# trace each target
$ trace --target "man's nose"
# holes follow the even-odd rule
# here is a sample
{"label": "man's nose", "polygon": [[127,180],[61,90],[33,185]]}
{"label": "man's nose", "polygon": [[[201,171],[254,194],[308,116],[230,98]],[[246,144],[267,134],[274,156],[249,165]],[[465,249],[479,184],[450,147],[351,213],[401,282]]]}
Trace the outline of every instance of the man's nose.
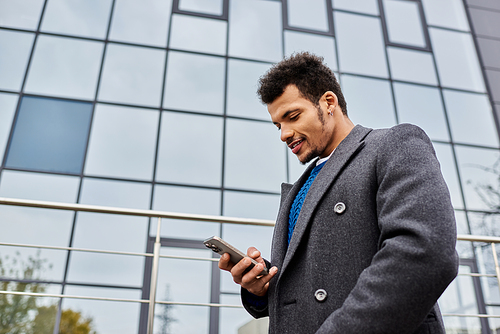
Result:
{"label": "man's nose", "polygon": [[286,142],[291,138],[293,138],[293,130],[287,127],[283,127],[282,125],[280,137],[281,141]]}

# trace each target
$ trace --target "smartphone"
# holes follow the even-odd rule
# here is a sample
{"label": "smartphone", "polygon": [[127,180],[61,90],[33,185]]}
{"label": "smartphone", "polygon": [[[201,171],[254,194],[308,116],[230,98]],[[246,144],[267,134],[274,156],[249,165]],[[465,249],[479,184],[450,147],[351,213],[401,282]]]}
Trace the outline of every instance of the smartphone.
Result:
{"label": "smartphone", "polygon": [[[227,252],[230,256],[230,261],[235,264],[245,257],[247,256],[242,252],[219,237],[213,236],[203,242],[206,247],[219,254],[222,255]],[[251,258],[250,258],[252,262],[246,271],[248,271],[258,264],[258,262]],[[260,274],[261,275],[268,275],[268,270],[264,265],[264,268]]]}

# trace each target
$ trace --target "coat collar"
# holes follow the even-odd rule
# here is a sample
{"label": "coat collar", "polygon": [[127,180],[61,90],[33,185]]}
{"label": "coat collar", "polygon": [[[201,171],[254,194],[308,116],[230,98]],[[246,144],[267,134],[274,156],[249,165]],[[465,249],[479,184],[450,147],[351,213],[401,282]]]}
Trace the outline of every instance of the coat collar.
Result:
{"label": "coat collar", "polygon": [[364,139],[372,129],[366,128],[360,125],[356,125],[342,142],[338,146],[333,154],[322,169],[313,183],[305,199],[294,230],[293,235],[287,250],[287,239],[289,211],[296,195],[316,164],[315,161],[311,164],[293,186],[286,184],[282,184],[282,197],[274,234],[272,250],[272,263],[279,268],[278,281],[293,257],[309,224],[311,218],[318,204],[344,167],[350,160],[355,155],[364,147]]}

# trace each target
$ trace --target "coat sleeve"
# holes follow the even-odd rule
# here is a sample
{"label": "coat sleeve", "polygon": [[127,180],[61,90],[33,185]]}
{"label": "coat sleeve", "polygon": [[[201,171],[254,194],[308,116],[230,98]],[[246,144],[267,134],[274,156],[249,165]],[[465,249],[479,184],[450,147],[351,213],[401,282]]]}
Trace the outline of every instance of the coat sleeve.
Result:
{"label": "coat sleeve", "polygon": [[424,320],[442,293],[457,274],[458,264],[458,257],[455,250],[456,236],[456,223],[448,189],[443,179],[437,159],[430,140],[420,128],[407,124],[391,128],[381,140],[377,154],[376,172],[378,187],[376,196],[378,225],[380,232],[377,251],[370,264],[360,275],[355,286],[341,307],[329,316],[316,333],[414,333]]}

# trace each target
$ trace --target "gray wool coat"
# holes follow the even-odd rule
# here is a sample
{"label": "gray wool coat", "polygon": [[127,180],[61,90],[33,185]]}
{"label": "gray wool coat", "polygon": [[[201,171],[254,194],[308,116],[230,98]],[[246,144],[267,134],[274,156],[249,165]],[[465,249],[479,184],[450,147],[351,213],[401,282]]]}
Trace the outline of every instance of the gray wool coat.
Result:
{"label": "gray wool coat", "polygon": [[293,200],[315,164],[311,165],[294,185],[283,184],[280,208],[274,232],[270,262],[278,268],[278,274],[270,281],[267,306],[256,307],[248,303],[248,292],[242,289],[242,298],[245,308],[256,318],[269,316],[269,333],[364,333],[445,333],[437,302],[438,298],[457,274],[458,258],[455,250],[456,226],[449,194],[430,140],[420,128],[406,123],[389,129],[373,130],[357,125],[338,146],[313,183],[305,199],[289,246],[287,247],[288,216]]}

